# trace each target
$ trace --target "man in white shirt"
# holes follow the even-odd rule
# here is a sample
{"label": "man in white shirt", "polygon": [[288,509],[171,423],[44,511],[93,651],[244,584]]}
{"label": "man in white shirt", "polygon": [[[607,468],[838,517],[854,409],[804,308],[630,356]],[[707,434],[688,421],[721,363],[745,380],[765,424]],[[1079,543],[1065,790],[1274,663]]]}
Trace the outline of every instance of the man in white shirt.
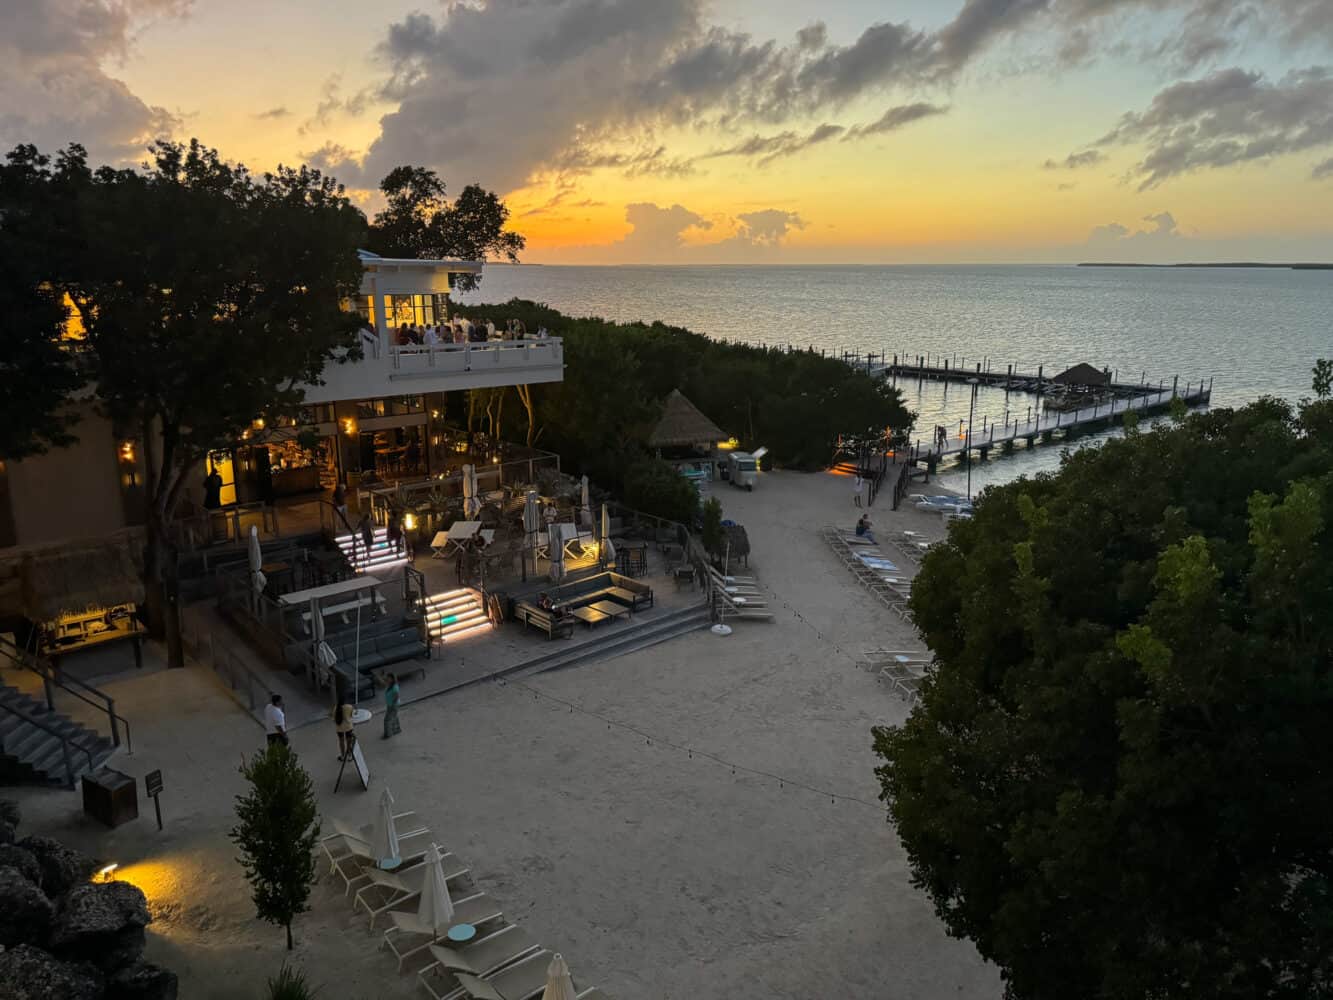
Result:
{"label": "man in white shirt", "polygon": [[274,694],[271,698],[270,704],[265,707],[264,716],[267,740],[270,745],[277,743],[288,745],[288,739],[285,728],[285,714],[282,708],[282,695]]}
{"label": "man in white shirt", "polygon": [[432,326],[427,326],[423,341],[427,345],[437,345],[441,342],[438,327]]}

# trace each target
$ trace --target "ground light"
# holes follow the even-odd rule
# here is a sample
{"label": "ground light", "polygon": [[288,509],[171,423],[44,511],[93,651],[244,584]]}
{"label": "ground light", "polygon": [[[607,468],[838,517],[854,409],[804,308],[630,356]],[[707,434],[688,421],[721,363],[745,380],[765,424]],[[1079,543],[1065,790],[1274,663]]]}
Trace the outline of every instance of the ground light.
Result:
{"label": "ground light", "polygon": [[114,880],[114,874],[119,867],[119,863],[113,862],[102,867],[96,874],[93,881],[100,882],[109,882]]}

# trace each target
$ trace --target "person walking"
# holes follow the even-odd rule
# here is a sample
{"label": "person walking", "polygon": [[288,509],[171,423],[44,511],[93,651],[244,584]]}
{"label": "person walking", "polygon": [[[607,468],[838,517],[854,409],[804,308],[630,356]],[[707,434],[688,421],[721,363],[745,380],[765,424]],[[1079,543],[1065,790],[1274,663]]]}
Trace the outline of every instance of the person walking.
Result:
{"label": "person walking", "polygon": [[386,531],[386,540],[396,555],[403,551],[403,532],[400,512],[395,508],[390,510]]}
{"label": "person walking", "polygon": [[351,751],[355,740],[353,721],[354,707],[344,701],[339,703],[334,711],[335,730],[337,735],[339,754],[338,761],[343,761]]}
{"label": "person walking", "polygon": [[388,684],[385,690],[384,695],[386,709],[384,719],[382,739],[387,739],[402,732],[398,715],[398,710],[400,699],[400,692],[395,673],[388,673],[386,677]]}
{"label": "person walking", "polygon": [[276,744],[289,745],[285,722],[285,714],[282,707],[283,701],[282,696],[274,693],[264,711],[264,718],[267,741],[270,746]]}
{"label": "person walking", "polygon": [[864,486],[864,481],[858,470],[855,477],[854,484],[854,506],[860,508],[863,506],[862,497]]}
{"label": "person walking", "polygon": [[358,525],[357,531],[364,550],[363,559],[363,564],[369,560],[374,542],[374,531],[370,516],[368,513],[362,515]]}

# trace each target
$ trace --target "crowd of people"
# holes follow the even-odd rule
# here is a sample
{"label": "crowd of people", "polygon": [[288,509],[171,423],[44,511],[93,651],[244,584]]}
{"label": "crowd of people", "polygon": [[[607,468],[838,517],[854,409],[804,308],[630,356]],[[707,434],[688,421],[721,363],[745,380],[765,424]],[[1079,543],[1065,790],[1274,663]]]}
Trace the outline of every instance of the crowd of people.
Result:
{"label": "crowd of people", "polygon": [[493,321],[477,322],[457,316],[454,320],[435,325],[401,324],[395,332],[395,342],[399,347],[523,340],[527,339],[544,340],[548,338],[549,333],[543,325],[533,334],[529,334],[521,320],[508,320],[504,328],[497,327]]}

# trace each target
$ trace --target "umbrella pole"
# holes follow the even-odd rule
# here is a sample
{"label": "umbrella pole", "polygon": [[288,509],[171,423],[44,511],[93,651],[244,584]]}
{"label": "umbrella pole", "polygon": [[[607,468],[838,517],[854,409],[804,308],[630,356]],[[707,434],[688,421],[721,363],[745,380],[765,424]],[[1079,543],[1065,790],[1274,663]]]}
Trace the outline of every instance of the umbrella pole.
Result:
{"label": "umbrella pole", "polygon": [[360,637],[361,617],[361,606],[358,599],[355,635],[355,645],[353,678],[354,696],[354,709],[352,718],[354,724],[368,722],[372,716],[371,711],[360,709],[359,704],[360,677],[359,672]]}

